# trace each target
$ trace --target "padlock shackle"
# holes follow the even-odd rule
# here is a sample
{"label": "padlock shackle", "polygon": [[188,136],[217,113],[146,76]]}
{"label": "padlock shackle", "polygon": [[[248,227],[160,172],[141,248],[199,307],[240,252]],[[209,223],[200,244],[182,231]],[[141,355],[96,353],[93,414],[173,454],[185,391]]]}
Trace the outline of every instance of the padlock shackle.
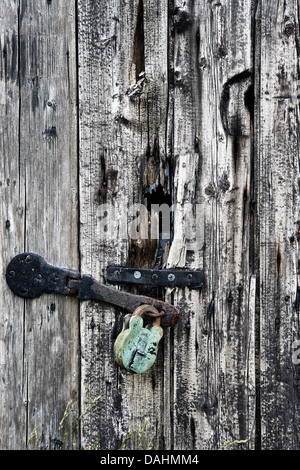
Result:
{"label": "padlock shackle", "polygon": [[164,312],[160,313],[158,311],[155,307],[145,304],[147,305],[142,305],[136,308],[134,312],[133,311],[133,315],[140,316],[147,313],[148,315],[155,318],[155,320],[152,325],[156,325],[160,326],[161,316],[165,315],[164,314]]}

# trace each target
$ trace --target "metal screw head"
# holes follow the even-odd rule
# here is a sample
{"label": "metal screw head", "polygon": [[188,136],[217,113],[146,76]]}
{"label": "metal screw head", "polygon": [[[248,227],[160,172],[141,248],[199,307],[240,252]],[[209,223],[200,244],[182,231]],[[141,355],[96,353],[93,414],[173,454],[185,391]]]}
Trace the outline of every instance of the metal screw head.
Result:
{"label": "metal screw head", "polygon": [[158,275],[157,274],[153,274],[152,277],[153,280],[157,280],[158,279]]}
{"label": "metal screw head", "polygon": [[170,281],[174,281],[175,279],[175,275],[171,273],[168,275],[168,280]]}
{"label": "metal screw head", "polygon": [[135,271],[134,274],[135,279],[139,279],[141,276],[141,272],[137,271]]}

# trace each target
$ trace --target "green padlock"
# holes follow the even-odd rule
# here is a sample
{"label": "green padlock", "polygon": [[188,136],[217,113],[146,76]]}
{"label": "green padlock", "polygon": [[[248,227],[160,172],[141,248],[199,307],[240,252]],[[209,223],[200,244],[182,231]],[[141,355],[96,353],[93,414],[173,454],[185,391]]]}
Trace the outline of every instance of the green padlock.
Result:
{"label": "green padlock", "polygon": [[153,307],[149,305],[143,305],[135,310],[133,314],[126,315],[123,324],[123,328],[116,340],[114,346],[114,350],[116,362],[124,369],[130,372],[138,374],[145,372],[152,366],[155,361],[157,355],[158,345],[163,335],[163,330],[160,324],[160,316],[156,317],[153,323],[144,327],[144,320],[140,317],[144,313],[149,312],[155,315],[159,315],[158,311]]}

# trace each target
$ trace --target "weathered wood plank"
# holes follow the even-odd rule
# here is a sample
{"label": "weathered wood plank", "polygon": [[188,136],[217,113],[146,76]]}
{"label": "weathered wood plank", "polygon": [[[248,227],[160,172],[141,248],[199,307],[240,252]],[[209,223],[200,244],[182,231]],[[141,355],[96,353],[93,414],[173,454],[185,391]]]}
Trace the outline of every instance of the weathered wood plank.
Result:
{"label": "weathered wood plank", "polygon": [[[266,449],[299,449],[299,389],[299,275],[298,271],[299,211],[299,101],[297,97],[299,61],[299,0],[240,1],[237,9],[235,0],[168,2],[157,0],[82,0],[66,5],[60,0],[28,2],[10,0],[0,7],[0,200],[1,242],[0,269],[2,274],[0,308],[0,449],[23,449],[36,425],[40,448],[58,449],[66,431],[66,448],[117,449],[126,434],[148,422],[142,448],[150,442],[154,449],[216,449],[228,441],[249,440],[245,447],[255,447]],[[12,296],[3,279],[9,258],[25,250],[38,252],[53,264],[76,268],[104,282],[106,265],[115,264],[144,267],[202,268],[207,278],[200,290],[176,289],[122,288],[175,302],[181,312],[177,327],[165,330],[156,363],[148,373],[136,377],[119,369],[113,358],[113,346],[125,312],[97,302],[82,302],[80,310],[76,299],[50,295],[28,302]],[[161,223],[153,205],[176,204],[169,228]],[[75,34],[77,25],[79,53],[79,113],[77,117],[76,42]],[[59,434],[58,427],[68,402],[72,399],[70,415]],[[125,446],[136,449],[139,435],[135,433]],[[77,417],[84,412],[79,438]],[[78,187],[80,194],[79,235],[78,239]],[[77,124],[80,141],[78,165]],[[92,399],[96,399],[91,410],[86,410]],[[79,360],[79,339],[81,348],[81,372]]]}
{"label": "weathered wood plank", "polygon": [[[255,277],[251,277],[250,254],[251,129],[250,114],[244,100],[251,92],[251,4],[244,1],[238,12],[232,3],[169,5],[169,11],[161,2],[106,2],[105,14],[99,2],[79,2],[79,17],[81,176],[81,249],[83,270],[103,278],[107,264],[120,263],[148,267],[166,262],[169,267],[203,267],[207,274],[207,284],[204,292],[175,291],[167,293],[183,310],[177,330],[165,332],[162,352],[154,368],[146,376],[133,377],[118,371],[112,360],[113,339],[121,325],[109,307],[87,304],[82,308],[83,386],[88,385],[95,396],[101,396],[94,417],[103,447],[115,447],[124,433],[142,424],[149,415],[154,448],[214,448],[229,440],[250,438],[254,420],[254,315]],[[131,203],[177,203],[173,244],[168,258],[168,243],[161,247],[163,256],[159,257],[157,243],[140,236],[133,242],[127,232],[129,217],[124,212]],[[184,210],[183,202],[200,205],[200,247],[189,247],[183,231],[183,223],[190,214]],[[110,238],[101,243],[103,221],[115,224]],[[111,203],[117,210],[115,218],[102,212],[104,203]],[[90,439],[90,424],[83,425],[83,439],[87,446]]]}
{"label": "weathered wood plank", "polygon": [[[2,27],[2,46],[7,52],[3,61],[1,85],[3,101],[2,110],[3,134],[4,164],[1,168],[1,187],[4,197],[1,201],[1,218],[8,220],[4,240],[1,266],[3,271],[11,256],[25,250],[39,253],[51,263],[76,268],[78,264],[77,185],[76,63],[75,34],[75,1],[66,5],[62,2],[40,1],[30,2],[10,2],[9,16],[5,6],[1,17]],[[63,437],[62,432],[68,432],[66,447],[78,447],[78,431],[74,425],[78,415],[78,305],[76,300],[53,296],[44,296],[37,300],[25,302],[5,289],[6,313],[2,303],[2,325],[6,322],[7,333],[13,331],[5,341],[7,362],[5,393],[0,399],[5,402],[3,412],[9,422],[1,422],[1,435],[7,435],[2,426],[10,425],[13,436],[9,435],[3,445],[7,448],[24,448],[34,427],[40,439],[39,448],[57,448]],[[67,405],[72,398],[73,404],[72,412],[61,433],[57,431]]]}
{"label": "weathered wood plank", "polygon": [[[206,275],[206,285],[202,291],[178,291],[174,299],[183,309],[180,323],[175,331],[174,360],[174,447],[182,449],[201,448],[214,449],[229,441],[253,438],[252,433],[255,417],[254,318],[255,283],[250,262],[250,228],[251,160],[251,117],[247,104],[247,97],[251,91],[251,3],[247,1],[239,2],[239,8],[234,1],[219,2],[185,2],[184,7],[175,1],[178,20],[175,24],[174,51],[174,162],[176,175],[174,196],[179,205],[175,218],[174,240],[168,260],[168,266],[203,268]],[[188,202],[192,204],[198,236],[198,247],[184,230],[189,214]]]}
{"label": "weathered wood plank", "polygon": [[[82,271],[90,273],[100,279],[104,279],[106,265],[118,263],[126,265],[150,267],[160,260],[156,257],[157,240],[147,239],[138,232],[136,238],[130,237],[129,222],[136,218],[135,212],[130,212],[133,204],[142,204],[145,208],[158,188],[168,197],[165,127],[167,111],[167,45],[168,12],[164,2],[147,1],[121,2],[111,0],[104,3],[84,0],[79,2],[80,158],[80,180],[81,224],[80,239]],[[89,421],[83,422],[83,445],[88,446],[91,440],[95,442],[99,432],[101,448],[117,448],[127,433],[143,424],[149,417],[148,431],[149,439],[156,448],[164,446],[164,426],[169,427],[167,416],[170,412],[169,408],[163,408],[163,383],[161,350],[158,362],[150,372],[142,376],[133,376],[119,370],[113,358],[113,343],[122,326],[122,312],[104,305],[86,303],[81,310],[82,352],[83,356],[82,387],[89,386],[93,397],[102,396],[95,406],[93,437]],[[103,227],[105,222],[112,225],[112,231],[105,241]],[[87,404],[87,394],[82,392],[84,409]],[[108,216],[104,217],[105,204],[110,205]],[[129,445],[135,446],[137,435]],[[114,218],[112,208],[116,211]]]}
{"label": "weathered wood plank", "polygon": [[12,296],[5,282],[5,274],[7,262],[17,252],[24,250],[24,214],[25,210],[24,197],[25,192],[21,172],[19,154],[19,121],[20,99],[18,73],[19,38],[18,23],[18,1],[10,1],[0,5],[0,146],[1,163],[0,168],[0,219],[1,227],[0,238],[1,250],[0,255],[1,285],[0,312],[0,449],[22,448],[25,442],[26,434],[26,405],[24,398],[23,332],[24,326],[23,305]]}
{"label": "weathered wood plank", "polygon": [[260,379],[261,421],[260,444],[262,449],[299,449],[299,365],[293,361],[294,341],[299,339],[299,313],[298,309],[299,269],[298,237],[299,217],[299,104],[297,88],[297,81],[299,77],[299,2],[291,0],[277,2],[261,1],[256,20],[256,69],[260,71],[256,81],[256,124],[255,141],[257,158],[255,164],[258,215],[257,234],[259,261],[259,285],[260,297],[259,301],[260,323]]}

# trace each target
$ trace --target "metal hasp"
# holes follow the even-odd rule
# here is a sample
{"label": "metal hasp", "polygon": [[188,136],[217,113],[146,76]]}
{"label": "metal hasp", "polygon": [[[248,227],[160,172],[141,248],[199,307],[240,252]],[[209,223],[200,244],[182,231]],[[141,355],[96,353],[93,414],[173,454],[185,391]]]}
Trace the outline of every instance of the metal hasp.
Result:
{"label": "metal hasp", "polygon": [[190,270],[188,271],[184,270],[154,269],[143,269],[120,266],[110,266],[107,268],[106,277],[107,281],[114,284],[139,284],[154,287],[188,287],[191,289],[203,288],[204,284],[204,273],[200,270]]}
{"label": "metal hasp", "polygon": [[[123,308],[128,311],[132,312],[142,305],[148,304],[158,310],[161,320],[160,324],[165,327],[174,326],[178,323],[179,312],[174,306],[161,300],[141,295],[137,295],[116,289],[101,283],[90,276],[86,275],[81,275],[77,270],[66,269],[50,265],[40,255],[33,253],[22,253],[13,258],[8,265],[6,273],[6,280],[11,290],[17,295],[21,297],[30,299],[38,297],[45,293],[55,293],[70,296],[76,296],[80,300],[99,300]],[[146,314],[150,317],[158,316],[150,312]]]}

